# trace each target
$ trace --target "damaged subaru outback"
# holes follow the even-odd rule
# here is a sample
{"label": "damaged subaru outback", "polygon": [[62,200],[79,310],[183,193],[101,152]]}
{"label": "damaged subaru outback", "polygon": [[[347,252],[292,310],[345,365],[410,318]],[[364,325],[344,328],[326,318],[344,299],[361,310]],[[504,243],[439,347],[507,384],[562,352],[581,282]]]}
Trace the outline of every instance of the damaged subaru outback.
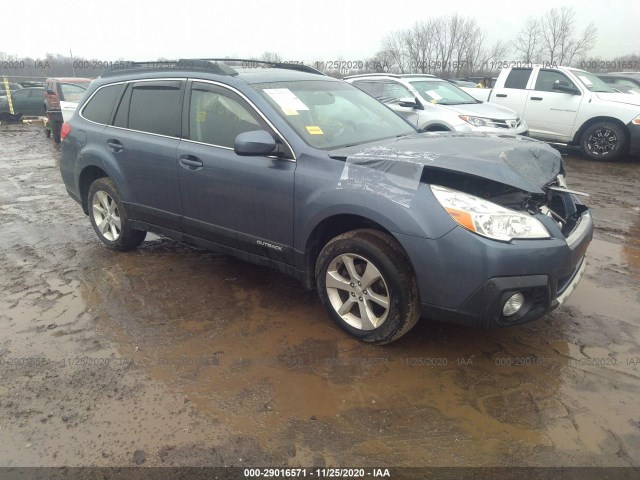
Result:
{"label": "damaged subaru outback", "polygon": [[330,317],[345,331],[363,341],[384,345],[407,333],[421,317],[480,327],[512,326],[540,318],[563,303],[582,278],[593,226],[589,210],[566,184],[562,158],[556,150],[539,141],[513,135],[458,133],[421,133],[386,106],[355,87],[303,65],[208,59],[129,65],[126,70],[106,72],[93,83],[72,118],[62,128],[61,174],[69,194],[84,208],[99,239],[110,249],[125,251],[139,246],[149,232],[228,254],[293,275],[307,288],[316,290]]}

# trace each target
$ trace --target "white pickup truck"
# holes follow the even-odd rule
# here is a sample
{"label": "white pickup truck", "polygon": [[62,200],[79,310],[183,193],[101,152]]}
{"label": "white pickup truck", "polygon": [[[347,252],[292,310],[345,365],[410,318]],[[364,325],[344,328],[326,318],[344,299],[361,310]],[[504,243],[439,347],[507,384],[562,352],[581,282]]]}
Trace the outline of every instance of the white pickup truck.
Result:
{"label": "white pickup truck", "polygon": [[462,88],[479,100],[492,102],[515,110],[527,122],[531,136],[548,142],[578,145],[588,158],[599,160],[614,160],[626,153],[640,156],[640,97],[636,95],[617,93],[597,76],[582,70],[566,67],[527,66],[502,69],[493,89]]}

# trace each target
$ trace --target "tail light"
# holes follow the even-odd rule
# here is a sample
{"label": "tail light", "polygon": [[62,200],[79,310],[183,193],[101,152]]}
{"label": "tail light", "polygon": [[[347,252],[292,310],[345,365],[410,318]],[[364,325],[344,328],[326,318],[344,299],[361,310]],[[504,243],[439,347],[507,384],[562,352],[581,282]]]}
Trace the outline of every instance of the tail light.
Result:
{"label": "tail light", "polygon": [[61,140],[64,140],[71,131],[71,126],[68,124],[70,123],[64,122],[61,128],[60,136]]}

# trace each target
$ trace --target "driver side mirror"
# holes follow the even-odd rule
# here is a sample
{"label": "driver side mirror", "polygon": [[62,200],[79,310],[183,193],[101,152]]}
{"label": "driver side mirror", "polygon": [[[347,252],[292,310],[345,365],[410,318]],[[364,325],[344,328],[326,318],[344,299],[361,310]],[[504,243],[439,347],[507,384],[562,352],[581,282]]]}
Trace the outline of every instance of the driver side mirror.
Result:
{"label": "driver side mirror", "polygon": [[409,97],[405,97],[398,100],[398,102],[399,106],[422,110],[424,108],[421,103],[418,99],[417,97],[413,98]]}
{"label": "driver side mirror", "polygon": [[564,93],[568,93],[574,95],[579,95],[581,94],[580,90],[579,90],[566,81],[559,80],[555,80],[553,87],[553,89]]}
{"label": "driver side mirror", "polygon": [[276,150],[277,145],[272,135],[268,132],[264,130],[258,130],[254,131],[244,132],[236,136],[234,143],[234,150],[236,154],[243,156],[259,156],[271,154]]}

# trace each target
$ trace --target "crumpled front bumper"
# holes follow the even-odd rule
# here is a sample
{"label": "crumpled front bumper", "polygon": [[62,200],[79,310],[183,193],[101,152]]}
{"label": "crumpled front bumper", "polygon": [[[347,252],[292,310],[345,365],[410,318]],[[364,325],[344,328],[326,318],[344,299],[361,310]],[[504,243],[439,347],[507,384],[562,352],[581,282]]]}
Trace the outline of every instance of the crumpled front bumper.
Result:
{"label": "crumpled front bumper", "polygon": [[[489,240],[460,228],[456,228],[439,239],[418,241],[405,237],[400,239],[414,266],[420,290],[423,316],[446,322],[486,328],[516,325],[535,320],[563,304],[583,277],[586,265],[585,254],[593,233],[593,223],[589,211],[585,209],[578,224],[567,238],[554,238],[543,240],[522,240],[506,243]],[[503,316],[503,305],[512,295],[519,292],[525,297],[523,309],[511,316]]]}

